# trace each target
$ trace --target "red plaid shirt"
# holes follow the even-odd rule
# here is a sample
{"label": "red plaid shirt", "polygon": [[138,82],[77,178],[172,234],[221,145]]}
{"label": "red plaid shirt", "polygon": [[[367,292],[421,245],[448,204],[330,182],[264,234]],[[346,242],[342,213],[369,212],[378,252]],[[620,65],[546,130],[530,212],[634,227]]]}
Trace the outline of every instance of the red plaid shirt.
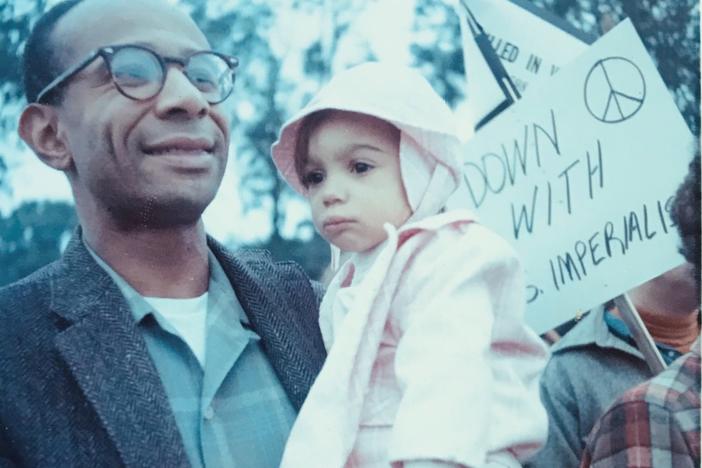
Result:
{"label": "red plaid shirt", "polygon": [[667,369],[652,379],[637,386],[623,394],[602,416],[591,432],[581,462],[581,468],[625,467],[630,468],[691,468],[700,466],[700,340],[698,339],[690,352],[677,360]]}

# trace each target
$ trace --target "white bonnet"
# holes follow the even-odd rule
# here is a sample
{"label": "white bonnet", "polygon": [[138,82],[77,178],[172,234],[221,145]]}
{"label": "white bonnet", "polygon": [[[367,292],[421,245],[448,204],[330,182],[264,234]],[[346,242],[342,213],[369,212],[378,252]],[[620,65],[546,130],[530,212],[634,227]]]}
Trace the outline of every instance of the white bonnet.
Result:
{"label": "white bonnet", "polygon": [[305,191],[296,173],[294,157],[299,128],[305,116],[326,109],[348,111],[370,115],[393,124],[401,131],[400,144],[400,165],[403,182],[413,214],[409,220],[416,220],[439,212],[460,183],[459,146],[453,114],[449,107],[418,72],[410,68],[378,62],[370,62],[353,67],[338,74],[299,112],[283,125],[279,138],[272,147],[272,157],[281,175],[292,188],[304,195]]}

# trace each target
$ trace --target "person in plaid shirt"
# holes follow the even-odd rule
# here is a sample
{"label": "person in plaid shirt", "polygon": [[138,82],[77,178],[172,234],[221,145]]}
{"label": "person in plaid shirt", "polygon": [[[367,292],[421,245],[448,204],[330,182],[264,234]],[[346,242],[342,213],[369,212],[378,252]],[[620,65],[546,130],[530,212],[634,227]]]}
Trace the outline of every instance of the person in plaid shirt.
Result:
{"label": "person in plaid shirt", "polygon": [[692,350],[656,377],[626,392],[600,419],[591,433],[581,463],[581,467],[666,467],[687,468],[698,467],[700,463],[700,344],[698,339]]}
{"label": "person in plaid shirt", "polygon": [[[667,369],[652,379],[626,392],[605,412],[591,432],[581,462],[581,467],[638,467],[645,468],[668,467],[683,468],[700,466],[700,338],[698,338],[691,351],[677,360]],[[676,194],[672,216],[678,227],[683,244],[681,252],[694,266],[696,284],[699,292],[700,285],[700,157],[698,149],[688,175]]]}

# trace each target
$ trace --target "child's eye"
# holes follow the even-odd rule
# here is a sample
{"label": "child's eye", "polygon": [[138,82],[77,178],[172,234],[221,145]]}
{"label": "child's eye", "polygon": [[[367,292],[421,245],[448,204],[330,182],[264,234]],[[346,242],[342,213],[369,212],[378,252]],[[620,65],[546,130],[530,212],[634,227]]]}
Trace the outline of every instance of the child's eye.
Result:
{"label": "child's eye", "polygon": [[362,162],[357,161],[352,163],[352,171],[356,173],[364,173],[372,169],[374,167],[368,163]]}
{"label": "child's eye", "polygon": [[318,170],[310,171],[305,174],[302,181],[304,186],[307,187],[317,185],[321,183],[324,179],[324,174]]}

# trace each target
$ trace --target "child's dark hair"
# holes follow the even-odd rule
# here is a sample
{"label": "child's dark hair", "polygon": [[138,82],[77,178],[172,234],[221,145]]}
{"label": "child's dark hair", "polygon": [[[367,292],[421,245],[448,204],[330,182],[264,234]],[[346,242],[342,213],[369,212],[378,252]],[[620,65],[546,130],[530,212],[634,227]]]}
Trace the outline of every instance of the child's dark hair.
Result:
{"label": "child's dark hair", "polygon": [[397,133],[398,142],[401,133],[398,127],[392,123],[371,115],[357,112],[332,109],[325,109],[314,112],[304,117],[297,132],[297,138],[295,143],[294,156],[295,171],[299,181],[303,187],[307,188],[308,184],[305,178],[305,171],[308,161],[309,141],[313,132],[326,120],[337,114],[353,114],[365,116],[385,123]]}
{"label": "child's dark hair", "polygon": [[308,148],[311,135],[321,123],[332,115],[336,111],[331,109],[324,109],[310,114],[304,117],[297,133],[297,138],[295,144],[294,156],[295,170],[298,179],[303,187],[307,188],[308,184],[305,178],[305,170],[308,160]]}
{"label": "child's dark hair", "polygon": [[[83,0],[67,0],[57,4],[45,13],[35,24],[25,44],[23,55],[23,80],[25,95],[28,103],[35,102],[39,92],[62,72],[59,57],[63,54],[59,54],[51,36],[58,21]],[[61,95],[53,92],[47,97],[46,102],[56,102]]]}

